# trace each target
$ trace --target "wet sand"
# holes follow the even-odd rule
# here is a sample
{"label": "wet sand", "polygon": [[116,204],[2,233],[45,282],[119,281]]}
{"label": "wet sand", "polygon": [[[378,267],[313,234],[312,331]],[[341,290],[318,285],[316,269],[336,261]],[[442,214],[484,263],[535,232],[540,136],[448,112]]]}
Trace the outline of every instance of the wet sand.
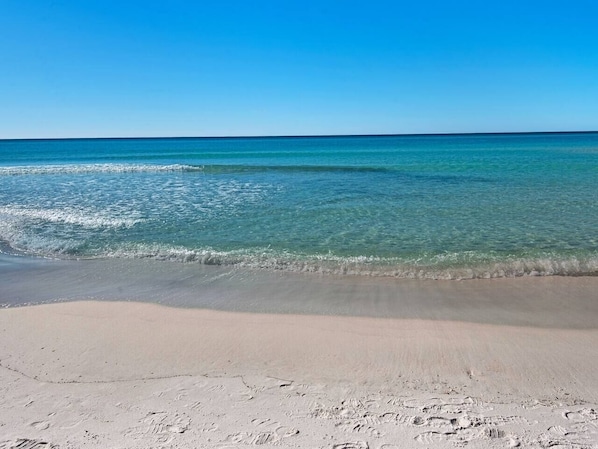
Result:
{"label": "wet sand", "polygon": [[454,321],[503,325],[579,329],[598,329],[598,303],[595,299],[598,291],[598,277],[536,277],[459,281],[414,280],[357,276],[337,276],[238,269],[227,267],[161,262],[149,260],[51,260],[8,256],[0,254],[0,306],[8,306],[86,300],[146,302],[178,307],[254,313],[322,315]]}

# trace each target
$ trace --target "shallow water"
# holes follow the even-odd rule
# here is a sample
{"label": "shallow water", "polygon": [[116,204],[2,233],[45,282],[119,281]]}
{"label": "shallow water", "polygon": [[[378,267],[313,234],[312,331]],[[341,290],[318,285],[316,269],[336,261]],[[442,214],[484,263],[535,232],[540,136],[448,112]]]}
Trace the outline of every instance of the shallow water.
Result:
{"label": "shallow water", "polygon": [[558,134],[202,139],[131,139],[0,141],[0,237],[11,249],[44,256],[66,258],[138,258],[290,271],[443,279],[532,275],[585,275],[598,273],[598,134]]}

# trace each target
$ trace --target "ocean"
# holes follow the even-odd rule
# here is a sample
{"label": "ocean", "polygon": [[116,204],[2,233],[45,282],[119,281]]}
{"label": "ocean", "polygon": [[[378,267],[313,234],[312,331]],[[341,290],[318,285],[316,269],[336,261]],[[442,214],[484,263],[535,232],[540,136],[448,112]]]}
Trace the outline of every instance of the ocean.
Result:
{"label": "ocean", "polygon": [[272,271],[311,272],[323,275],[372,276],[425,279],[461,279],[552,275],[578,276],[598,274],[598,133],[299,137],[0,140],[0,237],[2,253],[56,259],[150,259],[167,263],[214,265]]}

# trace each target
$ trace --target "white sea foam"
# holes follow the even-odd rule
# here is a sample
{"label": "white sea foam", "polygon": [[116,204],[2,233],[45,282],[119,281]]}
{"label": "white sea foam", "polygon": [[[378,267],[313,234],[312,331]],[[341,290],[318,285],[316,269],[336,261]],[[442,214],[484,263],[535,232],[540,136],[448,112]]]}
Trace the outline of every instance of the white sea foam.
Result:
{"label": "white sea foam", "polygon": [[513,277],[564,275],[568,276],[583,275],[598,275],[598,254],[585,257],[516,259],[482,263],[465,267],[415,263],[406,259],[364,256],[346,257],[331,255],[301,255],[267,249],[220,251],[208,248],[194,250],[181,247],[172,247],[161,245],[139,245],[135,247],[120,248],[109,252],[104,256],[123,258],[149,258],[157,260],[210,265],[222,265],[243,268],[315,273],[325,275],[338,275],[384,277],[417,279],[454,280]]}
{"label": "white sea foam", "polygon": [[9,248],[19,253],[30,254],[46,257],[58,257],[71,254],[85,242],[82,239],[70,237],[60,237],[56,235],[49,235],[32,232],[23,226],[20,218],[16,217],[10,217],[0,214],[0,240]]}
{"label": "white sea foam", "polygon": [[102,173],[131,173],[154,172],[172,172],[195,171],[202,171],[202,167],[182,164],[161,165],[151,164],[71,164],[67,165],[23,166],[0,167],[0,176],[39,175],[73,174]]}
{"label": "white sea foam", "polygon": [[60,223],[83,226],[83,227],[96,229],[103,228],[124,228],[131,227],[144,220],[133,218],[121,218],[108,216],[100,212],[84,211],[70,208],[62,209],[51,209],[0,206],[0,215],[11,217],[17,217],[30,220],[37,220],[54,223]]}

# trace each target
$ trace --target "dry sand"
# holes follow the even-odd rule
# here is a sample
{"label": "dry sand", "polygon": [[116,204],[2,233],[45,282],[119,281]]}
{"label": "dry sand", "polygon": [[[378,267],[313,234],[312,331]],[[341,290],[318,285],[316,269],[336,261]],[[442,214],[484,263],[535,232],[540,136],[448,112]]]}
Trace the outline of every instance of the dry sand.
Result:
{"label": "dry sand", "polygon": [[[12,308],[0,311],[0,448],[147,448],[244,447],[248,445],[307,448],[546,447],[598,448],[598,322],[595,307],[598,277],[579,280],[585,291],[573,293],[564,303],[563,326],[558,327],[558,298],[541,305],[542,298],[512,305],[514,326],[508,318],[486,320],[496,306],[487,300],[469,308],[467,321],[420,318],[390,318],[247,313],[166,307],[147,303],[86,301]],[[516,287],[518,296],[537,295],[540,283],[547,282],[557,289],[576,284],[574,279],[505,280],[504,286]],[[521,326],[517,306],[538,315],[536,326]],[[501,289],[498,281],[471,281],[463,289]],[[452,281],[447,288],[458,289],[458,283]],[[582,325],[574,326],[578,314]]]}

